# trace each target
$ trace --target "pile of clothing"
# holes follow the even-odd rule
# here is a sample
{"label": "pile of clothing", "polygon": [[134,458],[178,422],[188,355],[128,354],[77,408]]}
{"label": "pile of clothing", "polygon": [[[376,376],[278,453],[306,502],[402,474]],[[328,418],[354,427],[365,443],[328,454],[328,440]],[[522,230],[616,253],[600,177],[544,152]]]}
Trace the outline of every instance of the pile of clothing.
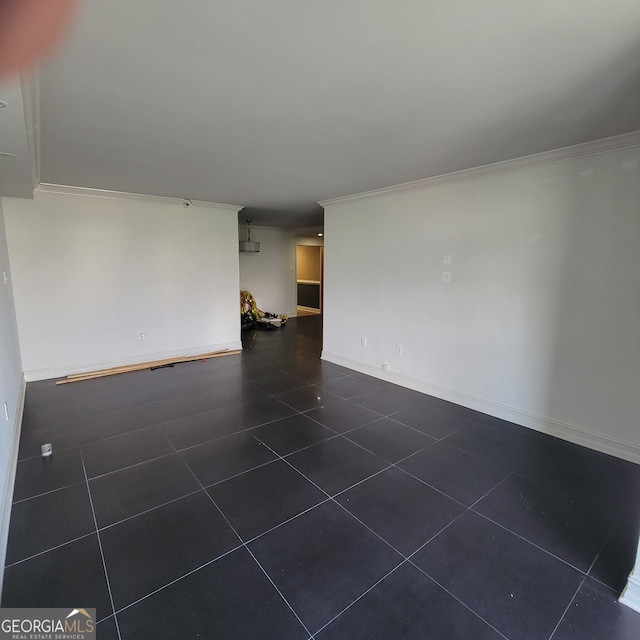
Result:
{"label": "pile of clothing", "polygon": [[279,315],[263,311],[259,309],[253,296],[250,292],[242,290],[240,294],[241,326],[244,330],[245,328],[264,329],[273,329],[285,326],[289,316],[283,314]]}

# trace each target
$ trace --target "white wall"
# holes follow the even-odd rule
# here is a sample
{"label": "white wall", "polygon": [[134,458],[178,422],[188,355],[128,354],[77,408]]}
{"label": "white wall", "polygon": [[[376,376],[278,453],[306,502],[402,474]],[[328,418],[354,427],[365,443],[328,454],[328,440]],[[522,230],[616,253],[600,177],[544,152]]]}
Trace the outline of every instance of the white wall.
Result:
{"label": "white wall", "polygon": [[626,587],[618,600],[636,611],[640,612],[640,543],[637,550],[635,566],[630,575]]}
{"label": "white wall", "polygon": [[[640,174],[637,147],[540,164],[545,159],[504,168],[497,174],[420,186],[361,198],[341,199],[325,203],[325,285],[324,358],[586,445],[640,462],[640,393]],[[442,282],[443,271],[452,273],[451,283]],[[443,265],[444,255],[452,256],[452,266]],[[403,346],[403,357],[396,356],[396,344]],[[382,363],[390,363],[391,373],[382,372]],[[368,337],[368,347],[361,348],[360,337]]]}
{"label": "white wall", "polygon": [[196,204],[185,210],[179,201],[130,197],[110,198],[36,191],[34,200],[4,198],[9,254],[14,274],[14,291],[23,365],[27,379],[41,379],[107,366],[239,346],[237,208]]}
{"label": "white wall", "polygon": [[[24,400],[24,386],[12,287],[12,278],[7,247],[2,206],[0,201],[0,487],[2,491],[0,498],[0,584],[1,588],[12,498],[18,440]],[[5,419],[4,405],[5,401],[8,409],[9,421]],[[5,285],[3,272],[8,277]]]}
{"label": "white wall", "polygon": [[[251,226],[252,241],[260,242],[260,252],[255,254],[240,253],[240,288],[251,292],[255,298],[258,308],[264,311],[292,316],[296,316],[295,235],[290,230],[267,227]],[[240,235],[244,239],[246,225],[240,225]]]}

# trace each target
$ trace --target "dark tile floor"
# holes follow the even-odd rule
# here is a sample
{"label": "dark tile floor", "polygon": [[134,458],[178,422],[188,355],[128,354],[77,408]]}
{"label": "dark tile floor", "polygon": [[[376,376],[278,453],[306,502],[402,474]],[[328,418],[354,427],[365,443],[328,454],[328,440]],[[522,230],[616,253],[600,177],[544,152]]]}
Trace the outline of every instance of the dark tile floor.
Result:
{"label": "dark tile floor", "polygon": [[[98,608],[98,638],[128,640],[194,638],[231,639],[383,639],[636,640],[640,637],[640,615],[616,602],[632,566],[640,527],[640,467],[320,361],[320,317],[293,319],[285,329],[244,335],[244,354],[58,387],[51,381],[28,384],[2,599],[3,607],[81,606]],[[42,460],[38,449],[43,442],[53,443],[54,456]]]}

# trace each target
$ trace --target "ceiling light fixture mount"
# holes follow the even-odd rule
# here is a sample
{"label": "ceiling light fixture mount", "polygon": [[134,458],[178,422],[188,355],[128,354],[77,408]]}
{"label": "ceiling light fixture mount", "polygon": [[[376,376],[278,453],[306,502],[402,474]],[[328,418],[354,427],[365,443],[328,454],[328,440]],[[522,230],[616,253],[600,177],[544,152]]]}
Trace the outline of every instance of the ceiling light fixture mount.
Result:
{"label": "ceiling light fixture mount", "polygon": [[239,251],[245,253],[256,253],[260,252],[260,242],[251,242],[251,230],[250,228],[251,220],[246,220],[247,226],[247,241],[239,241]]}

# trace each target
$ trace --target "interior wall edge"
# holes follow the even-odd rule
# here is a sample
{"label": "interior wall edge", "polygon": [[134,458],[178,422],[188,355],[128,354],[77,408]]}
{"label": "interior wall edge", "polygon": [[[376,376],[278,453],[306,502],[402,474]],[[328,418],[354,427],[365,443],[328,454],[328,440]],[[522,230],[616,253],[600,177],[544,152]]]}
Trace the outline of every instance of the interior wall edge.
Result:
{"label": "interior wall edge", "polygon": [[640,613],[640,576],[636,576],[633,573],[629,578],[628,582],[624,590],[619,599],[621,603]]}
{"label": "interior wall edge", "polygon": [[[377,378],[487,414],[548,435],[635,463],[640,465],[640,446],[603,435],[590,432],[574,425],[560,422],[544,416],[535,414],[478,397],[395,372],[379,369],[375,366],[323,350],[321,359]],[[640,597],[640,585],[637,593]]]}
{"label": "interior wall edge", "polygon": [[2,589],[10,520],[13,493],[14,489],[20,437],[24,408],[26,389],[26,380],[24,375],[21,380],[12,430],[12,437],[9,462],[3,482],[2,503],[2,507],[0,513],[0,566],[3,569],[0,572],[0,593],[2,593]]}

